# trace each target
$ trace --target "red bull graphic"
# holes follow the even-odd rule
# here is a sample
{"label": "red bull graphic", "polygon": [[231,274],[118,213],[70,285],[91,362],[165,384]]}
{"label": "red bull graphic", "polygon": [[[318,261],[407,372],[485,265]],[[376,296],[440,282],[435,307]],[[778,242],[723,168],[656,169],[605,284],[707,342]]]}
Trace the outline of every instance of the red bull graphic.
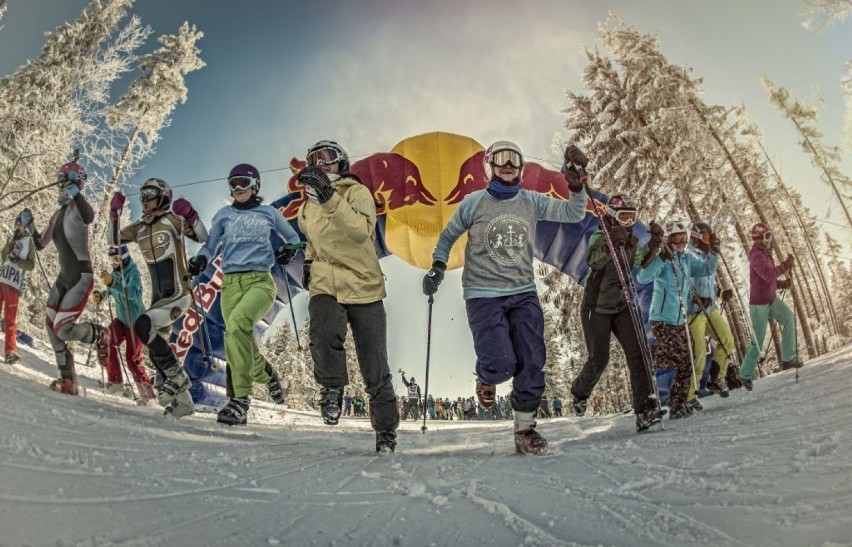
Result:
{"label": "red bull graphic", "polygon": [[[179,361],[183,360],[189,350],[193,345],[194,334],[199,330],[203,318],[199,314],[196,305],[191,305],[188,311],[184,314],[180,329],[173,333],[173,341],[169,344]],[[223,286],[224,275],[220,267],[222,257],[218,254],[209,266],[215,269],[207,282],[199,282],[193,289],[193,295],[196,304],[202,308],[205,314],[210,312]]]}

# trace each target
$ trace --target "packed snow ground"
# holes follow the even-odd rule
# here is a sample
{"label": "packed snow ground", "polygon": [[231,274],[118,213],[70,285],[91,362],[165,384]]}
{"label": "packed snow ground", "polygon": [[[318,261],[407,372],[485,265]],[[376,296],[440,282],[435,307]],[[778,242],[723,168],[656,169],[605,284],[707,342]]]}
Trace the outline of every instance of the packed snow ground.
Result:
{"label": "packed snow ground", "polygon": [[365,419],[344,419],[339,427],[324,426],[316,414],[288,411],[283,415],[263,402],[252,407],[249,427],[230,428],[216,424],[214,414],[200,414],[177,421],[164,418],[157,406],[139,407],[125,398],[104,395],[96,388],[100,370],[84,368],[87,396],[74,398],[50,392],[46,384],[56,374],[44,351],[22,351],[24,362],[16,366],[0,365],[4,419],[0,420],[0,545],[334,545],[648,545],[852,545],[852,404],[849,389],[852,372],[852,346],[807,364],[796,383],[794,370],[757,381],[753,393],[737,390],[728,399],[704,398],[706,410],[698,417],[665,423],[666,429],[636,435],[632,415],[540,420],[539,429],[551,443],[549,455],[531,458],[514,455],[510,422],[430,422],[424,435],[418,422],[403,423],[396,455],[376,456],[372,431]]}

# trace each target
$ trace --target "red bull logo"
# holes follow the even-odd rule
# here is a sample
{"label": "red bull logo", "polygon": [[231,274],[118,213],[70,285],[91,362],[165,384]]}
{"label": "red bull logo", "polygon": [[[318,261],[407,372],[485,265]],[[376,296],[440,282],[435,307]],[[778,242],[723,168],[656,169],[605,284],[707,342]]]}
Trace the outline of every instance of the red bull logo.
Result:
{"label": "red bull logo", "polygon": [[[175,337],[175,341],[169,344],[179,361],[183,360],[193,343],[193,337],[200,327],[203,318],[197,310],[195,305],[191,305],[183,317],[182,327]],[[205,314],[209,312],[222,288],[224,276],[220,266],[222,258],[220,254],[211,262],[216,268],[215,272],[207,282],[197,284],[193,291],[194,302],[199,303]]]}

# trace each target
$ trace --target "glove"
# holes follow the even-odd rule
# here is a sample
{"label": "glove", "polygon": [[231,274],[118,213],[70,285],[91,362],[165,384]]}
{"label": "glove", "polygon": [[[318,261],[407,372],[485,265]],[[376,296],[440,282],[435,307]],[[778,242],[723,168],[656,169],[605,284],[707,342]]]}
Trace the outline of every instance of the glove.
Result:
{"label": "glove", "polygon": [[103,284],[107,287],[112,287],[115,281],[111,273],[103,270],[100,274],[100,278]]}
{"label": "glove", "polygon": [[731,289],[726,289],[722,291],[721,295],[721,299],[726,302],[731,300],[733,297],[733,290]]}
{"label": "glove", "polygon": [[781,263],[785,266],[785,271],[789,271],[794,266],[795,260],[794,256],[792,254],[788,254],[787,258]]}
{"label": "glove", "polygon": [[125,195],[119,191],[114,193],[110,203],[110,218],[113,220],[117,220],[120,215],[126,200]]}
{"label": "glove", "polygon": [[203,255],[198,255],[189,259],[187,265],[187,273],[194,277],[197,276],[206,269],[208,263],[207,258]]}
{"label": "glove", "polygon": [[96,291],[98,290],[91,292],[91,298],[92,302],[96,305],[98,305],[102,302],[104,298],[104,293],[101,291]]}
{"label": "glove", "polygon": [[782,279],[777,281],[777,288],[782,290],[786,290],[791,288],[791,281],[788,279]]}
{"label": "glove", "polygon": [[305,187],[308,198],[317,203],[322,204],[327,202],[332,196],[334,192],[329,178],[325,172],[320,168],[315,166],[308,166],[299,173],[298,180]]}
{"label": "glove", "polygon": [[610,233],[610,237],[612,242],[615,247],[624,246],[629,236],[629,232],[626,227],[620,225],[616,225],[611,228]]}
{"label": "glove", "polygon": [[311,267],[312,261],[305,261],[303,265],[303,271],[302,286],[304,290],[309,290]]}
{"label": "glove", "polygon": [[433,262],[432,267],[423,278],[423,293],[428,296],[434,295],[437,291],[439,286],[444,278],[444,273],[446,269],[446,264],[439,261]]}
{"label": "glove", "polygon": [[198,214],[189,202],[183,198],[179,198],[172,203],[172,212],[175,214],[184,218],[190,226],[194,226],[199,217]]}
{"label": "glove", "polygon": [[648,250],[653,251],[660,248],[662,242],[662,238],[664,233],[663,228],[659,224],[654,221],[652,221],[649,226],[650,238],[648,244]]}
{"label": "glove", "polygon": [[659,255],[662,261],[668,261],[672,260],[673,257],[668,247],[664,247],[660,250]]}
{"label": "glove", "polygon": [[568,184],[568,187],[571,193],[578,193],[583,191],[588,179],[587,175],[583,172],[582,173],[573,165],[565,163],[561,170]]}
{"label": "glove", "polygon": [[290,248],[287,248],[286,245],[282,245],[276,252],[276,260],[280,265],[284,266],[288,264],[296,254],[298,250]]}
{"label": "glove", "polygon": [[68,195],[73,199],[74,198],[79,194],[80,190],[78,185],[76,184],[71,184],[65,188],[67,188]]}
{"label": "glove", "polygon": [[575,145],[569,145],[564,152],[564,157],[565,163],[572,163],[583,169],[587,167],[589,160],[581,150]]}
{"label": "glove", "polygon": [[709,247],[712,252],[716,254],[720,254],[720,247],[721,243],[719,239],[715,233],[711,232],[710,236]]}

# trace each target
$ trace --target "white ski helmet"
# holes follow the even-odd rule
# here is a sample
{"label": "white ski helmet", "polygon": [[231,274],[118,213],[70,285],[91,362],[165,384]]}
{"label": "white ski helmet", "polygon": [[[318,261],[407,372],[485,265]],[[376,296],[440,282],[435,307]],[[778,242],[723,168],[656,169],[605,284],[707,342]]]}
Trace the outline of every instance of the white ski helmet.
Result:
{"label": "white ski helmet", "polygon": [[486,172],[490,181],[494,178],[493,166],[499,166],[510,165],[514,168],[519,169],[519,173],[514,182],[519,182],[522,176],[524,161],[523,155],[519,147],[515,144],[509,141],[497,141],[490,146],[486,151],[483,159]]}
{"label": "white ski helmet", "polygon": [[337,142],[329,140],[320,140],[308,149],[305,158],[308,165],[316,165],[337,163],[339,167],[339,173],[344,174],[349,173],[351,165],[348,155],[342,147]]}
{"label": "white ski helmet", "polygon": [[140,188],[140,201],[143,202],[153,199],[158,199],[156,209],[166,210],[170,206],[172,198],[172,192],[168,183],[161,179],[157,178],[150,178],[143,183]]}

